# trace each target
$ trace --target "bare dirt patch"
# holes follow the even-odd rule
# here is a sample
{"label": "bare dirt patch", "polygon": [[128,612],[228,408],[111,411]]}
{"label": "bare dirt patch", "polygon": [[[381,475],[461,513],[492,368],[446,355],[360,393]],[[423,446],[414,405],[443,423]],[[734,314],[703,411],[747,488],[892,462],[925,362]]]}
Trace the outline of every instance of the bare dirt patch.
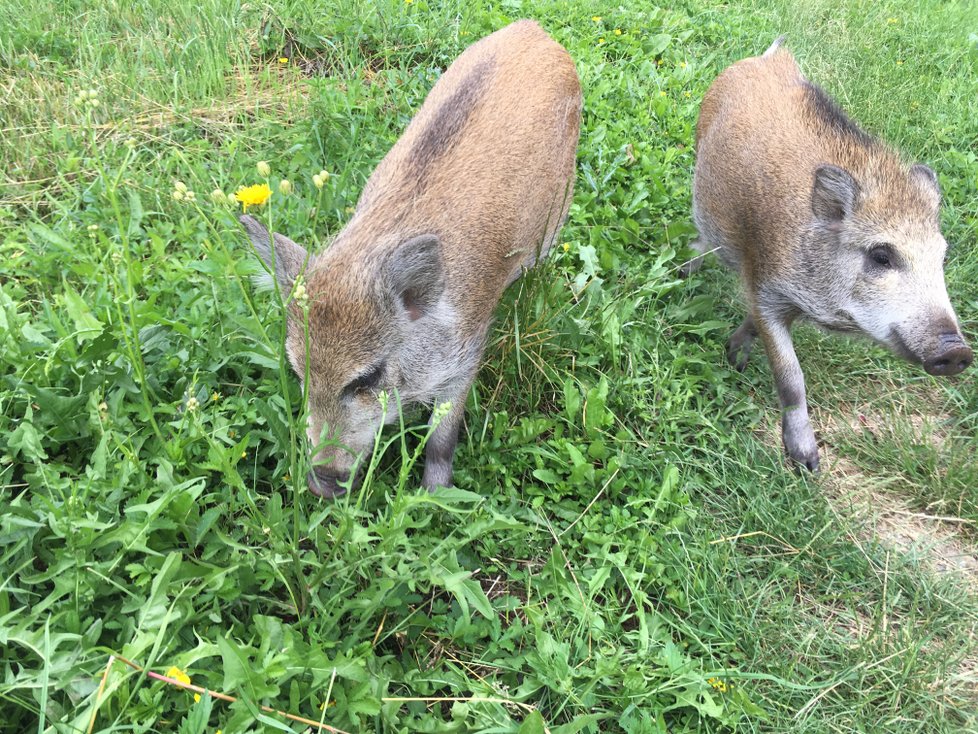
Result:
{"label": "bare dirt patch", "polygon": [[978,595],[978,550],[962,530],[973,530],[971,521],[951,515],[915,511],[912,502],[899,493],[899,483],[887,477],[868,474],[834,449],[845,432],[869,432],[874,436],[884,435],[895,419],[911,429],[916,440],[940,447],[945,435],[942,427],[951,419],[944,413],[902,415],[902,411],[887,415],[864,406],[840,407],[834,412],[817,411],[814,417],[821,429],[823,464],[823,486],[826,496],[841,515],[855,518],[864,523],[866,536],[908,557],[937,574],[956,573]]}

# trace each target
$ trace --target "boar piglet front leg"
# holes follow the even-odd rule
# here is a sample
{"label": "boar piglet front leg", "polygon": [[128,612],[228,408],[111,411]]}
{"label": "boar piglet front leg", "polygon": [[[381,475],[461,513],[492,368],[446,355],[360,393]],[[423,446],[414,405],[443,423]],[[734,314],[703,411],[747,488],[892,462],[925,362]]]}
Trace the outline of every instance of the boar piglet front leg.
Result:
{"label": "boar piglet front leg", "polygon": [[766,309],[761,306],[754,309],[753,325],[764,344],[777,389],[782,412],[782,436],[784,447],[789,457],[798,464],[814,472],[818,471],[819,463],[818,450],[813,429],[809,420],[804,377],[792,343],[790,330],[794,315],[782,309]]}
{"label": "boar piglet front leg", "polygon": [[430,492],[434,492],[438,487],[453,487],[453,460],[458,440],[458,436],[464,415],[466,398],[474,380],[474,374],[453,390],[446,390],[447,395],[436,400],[431,422],[434,421],[440,405],[449,403],[450,407],[447,413],[443,415],[429,437],[425,449],[425,466],[421,485]]}

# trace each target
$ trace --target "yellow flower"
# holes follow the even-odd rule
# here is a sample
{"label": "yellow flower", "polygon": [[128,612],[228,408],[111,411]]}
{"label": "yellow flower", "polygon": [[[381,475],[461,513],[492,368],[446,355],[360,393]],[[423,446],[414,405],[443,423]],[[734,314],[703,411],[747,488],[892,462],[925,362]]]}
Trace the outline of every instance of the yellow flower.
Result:
{"label": "yellow flower", "polygon": [[243,205],[245,213],[249,206],[262,206],[270,197],[272,192],[268,184],[264,183],[241,188],[234,194],[234,198]]}
{"label": "yellow flower", "polygon": [[[165,673],[166,677],[174,679],[183,684],[187,685],[191,684],[191,678],[187,673],[175,666],[171,666]],[[195,702],[200,701],[200,695],[195,692],[194,697]]]}
{"label": "yellow flower", "polygon": [[887,23],[891,25],[899,23],[898,18],[894,17],[890,17],[888,18],[887,19]]}
{"label": "yellow flower", "polygon": [[713,677],[706,681],[716,690],[721,693],[726,693],[728,690],[728,685],[723,681],[717,678]]}
{"label": "yellow flower", "polygon": [[404,3],[407,5],[409,5],[413,3],[413,0],[404,0]]}
{"label": "yellow flower", "polygon": [[598,39],[598,44],[600,45],[605,43],[605,38],[602,37]]}
{"label": "yellow flower", "polygon": [[590,19],[594,22],[597,23],[601,22],[602,18],[601,16],[594,16]]}
{"label": "yellow flower", "polygon": [[904,63],[903,60],[897,60],[896,63],[896,65],[902,65]]}
{"label": "yellow flower", "polygon": [[682,60],[679,65],[681,69],[683,69],[687,68],[687,62],[683,61]]}
{"label": "yellow flower", "polygon": [[563,243],[562,248],[564,252],[567,252],[570,248],[570,247],[569,243]]}
{"label": "yellow flower", "polygon": [[613,30],[614,35],[618,36],[622,35],[622,30],[617,28]]}
{"label": "yellow flower", "polygon": [[663,90],[660,90],[659,95],[661,97],[665,97],[667,96],[667,92]]}
{"label": "yellow flower", "polygon": [[280,57],[278,60],[280,64],[288,64],[289,62],[289,58],[287,57]]}

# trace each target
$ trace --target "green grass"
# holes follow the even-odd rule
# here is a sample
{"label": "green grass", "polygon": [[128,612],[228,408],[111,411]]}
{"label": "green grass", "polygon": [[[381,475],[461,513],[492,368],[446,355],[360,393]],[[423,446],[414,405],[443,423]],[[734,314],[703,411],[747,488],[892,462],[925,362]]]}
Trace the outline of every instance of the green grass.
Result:
{"label": "green grass", "polygon": [[[838,498],[841,490],[875,492],[924,514],[957,517],[958,541],[974,550],[978,510],[978,396],[973,375],[941,383],[875,348],[800,328],[797,341],[829,470],[819,479],[793,474],[781,457],[771,376],[759,355],[742,375],[726,367],[723,343],[741,316],[732,275],[712,266],[685,282],[677,276],[691,237],[689,193],[697,103],[720,69],[785,33],[805,72],[835,95],[864,125],[937,169],[944,189],[949,289],[967,335],[978,341],[978,18],[969,4],[903,0],[894,4],[762,1],[722,5],[693,0],[658,8],[644,2],[390,2],[104,3],[10,0],[0,9],[0,339],[0,731],[85,732],[99,703],[94,731],[306,731],[259,709],[263,704],[350,731],[515,732],[978,732],[978,596],[970,586],[878,537]],[[401,133],[441,70],[472,41],[519,17],[536,17],[574,56],[586,92],[577,186],[563,247],[506,295],[469,408],[456,460],[456,489],[431,496],[418,492],[422,414],[383,434],[370,479],[351,498],[322,503],[305,490],[300,388],[282,358],[282,306],[250,285],[256,265],[230,208],[209,196],[257,181],[256,161],[269,160],[273,190],[284,177],[295,185],[261,212],[296,240],[319,247],[342,227],[368,174]],[[238,697],[234,704],[189,695],[117,662],[97,691],[112,654],[158,673],[178,665],[199,685]],[[195,202],[173,200],[176,180],[195,191]],[[321,191],[311,181],[323,167],[332,174]],[[98,107],[76,98],[97,89]]]}

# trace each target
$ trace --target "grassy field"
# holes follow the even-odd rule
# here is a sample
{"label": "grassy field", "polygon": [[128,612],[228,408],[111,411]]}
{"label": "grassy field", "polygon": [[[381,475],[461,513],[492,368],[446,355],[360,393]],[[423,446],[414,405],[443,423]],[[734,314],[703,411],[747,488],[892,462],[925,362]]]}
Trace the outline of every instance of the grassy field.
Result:
{"label": "grassy field", "polygon": [[[782,459],[773,382],[760,354],[742,375],[725,365],[724,342],[742,316],[734,277],[712,264],[685,282],[677,276],[694,234],[688,210],[698,101],[720,69],[785,33],[803,68],[867,127],[938,170],[945,197],[948,287],[968,336],[978,341],[978,17],[970,2],[898,0],[893,3],[757,0],[742,3],[510,0],[500,2],[237,0],[5,0],[0,9],[0,527],[0,732],[315,732],[262,706],[352,732],[978,732],[978,397],[974,371],[944,383],[868,344],[796,330],[823,461],[819,478],[794,474]],[[273,197],[261,213],[299,242],[320,248],[343,226],[370,171],[398,137],[441,71],[472,41],[522,16],[536,18],[575,57],[585,93],[577,186],[569,220],[551,260],[511,289],[499,313],[479,382],[470,396],[456,463],[457,488],[430,496],[418,491],[421,412],[382,434],[370,477],[351,498],[321,502],[305,489],[300,388],[284,362],[282,306],[250,285],[256,263],[224,194],[261,180],[255,164],[268,160]],[[172,668],[237,702],[200,697],[157,679]]]}

